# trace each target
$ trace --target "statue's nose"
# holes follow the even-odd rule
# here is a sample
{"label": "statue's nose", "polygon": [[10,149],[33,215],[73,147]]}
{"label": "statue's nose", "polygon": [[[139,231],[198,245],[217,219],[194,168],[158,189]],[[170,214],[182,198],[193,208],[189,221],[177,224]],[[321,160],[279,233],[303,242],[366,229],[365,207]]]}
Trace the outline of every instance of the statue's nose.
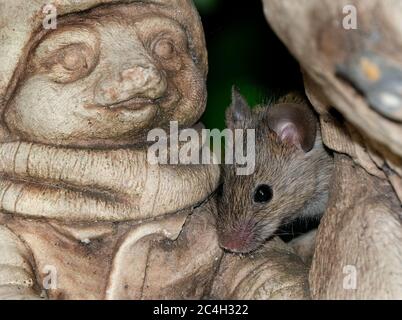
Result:
{"label": "statue's nose", "polygon": [[157,69],[154,65],[150,64],[148,65],[136,65],[123,68],[113,76],[105,76],[98,84],[95,94],[96,102],[101,105],[108,106],[138,97],[148,99],[157,99],[163,96],[167,87],[167,83],[164,74]]}

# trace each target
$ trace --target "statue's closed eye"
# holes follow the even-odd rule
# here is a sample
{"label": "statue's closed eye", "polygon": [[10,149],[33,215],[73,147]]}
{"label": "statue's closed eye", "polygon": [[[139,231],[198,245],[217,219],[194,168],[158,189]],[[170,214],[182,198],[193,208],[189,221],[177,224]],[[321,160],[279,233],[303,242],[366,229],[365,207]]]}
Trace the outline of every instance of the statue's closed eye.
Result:
{"label": "statue's closed eye", "polygon": [[169,39],[165,39],[163,38],[157,41],[154,46],[153,50],[156,55],[160,58],[165,59],[169,59],[173,57],[176,53],[174,44]]}
{"label": "statue's closed eye", "polygon": [[42,63],[47,72],[49,77],[51,77],[53,81],[60,83],[69,83],[85,77],[91,72],[97,61],[97,58],[91,47],[83,43],[75,43],[62,47],[52,54],[48,59],[44,59]]}
{"label": "statue's closed eye", "polygon": [[183,64],[182,57],[187,54],[187,45],[185,39],[179,34],[168,36],[158,37],[154,39],[150,47],[155,58],[160,64],[163,69],[167,71],[171,71],[176,72],[182,68]]}
{"label": "statue's closed eye", "polygon": [[64,48],[58,52],[57,57],[57,62],[68,71],[78,71],[84,69],[88,69],[88,64],[85,56],[82,52],[86,50],[82,50],[79,46],[75,45],[71,45]]}

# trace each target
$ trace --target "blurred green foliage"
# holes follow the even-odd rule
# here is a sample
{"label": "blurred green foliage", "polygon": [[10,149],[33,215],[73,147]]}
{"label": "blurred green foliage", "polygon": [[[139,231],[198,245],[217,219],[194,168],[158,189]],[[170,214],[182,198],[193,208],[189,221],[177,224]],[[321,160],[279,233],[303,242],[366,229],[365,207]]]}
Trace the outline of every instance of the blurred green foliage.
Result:
{"label": "blurred green foliage", "polygon": [[197,8],[201,14],[207,14],[215,10],[216,10],[217,7],[220,1],[218,0],[194,0],[194,2],[197,7]]}
{"label": "blurred green foliage", "polygon": [[225,125],[224,118],[226,108],[230,105],[231,87],[236,85],[252,106],[264,102],[291,90],[297,89],[302,85],[298,66],[285,48],[269,27],[263,14],[261,0],[252,0],[239,2],[227,0],[194,0],[201,15],[205,32],[209,57],[208,102],[206,111],[201,120],[209,128],[216,128],[223,129]]}

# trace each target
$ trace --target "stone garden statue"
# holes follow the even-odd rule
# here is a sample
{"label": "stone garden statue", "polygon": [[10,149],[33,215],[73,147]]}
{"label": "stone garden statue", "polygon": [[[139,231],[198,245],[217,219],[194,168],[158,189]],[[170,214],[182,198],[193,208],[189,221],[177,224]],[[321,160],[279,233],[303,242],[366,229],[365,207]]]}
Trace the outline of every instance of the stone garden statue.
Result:
{"label": "stone garden statue", "polygon": [[[159,298],[165,299],[307,297],[306,270],[300,260],[279,238],[270,242],[253,257],[241,259],[224,253],[219,247],[214,227],[215,197],[213,193],[219,183],[219,167],[215,165],[151,165],[147,160],[147,133],[154,128],[169,129],[169,121],[177,121],[181,129],[194,126],[205,109],[206,98],[207,53],[200,19],[190,0],[115,1],[111,0],[56,0],[50,7],[45,0],[26,1],[18,0],[12,2],[0,0],[0,195],[0,298],[103,299],[136,299]],[[58,15],[49,17],[54,9]]]}

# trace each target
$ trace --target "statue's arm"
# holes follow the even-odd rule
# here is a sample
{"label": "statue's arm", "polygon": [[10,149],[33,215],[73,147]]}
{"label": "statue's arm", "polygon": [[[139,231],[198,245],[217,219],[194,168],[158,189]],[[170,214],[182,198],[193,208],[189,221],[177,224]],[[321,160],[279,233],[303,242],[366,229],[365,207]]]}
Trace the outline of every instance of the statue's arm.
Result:
{"label": "statue's arm", "polygon": [[225,254],[221,261],[220,268],[214,281],[211,293],[212,298],[222,299],[269,300],[283,300],[294,299],[299,300],[310,299],[310,295],[308,281],[308,267],[287,243],[276,237],[271,240],[266,242],[264,246],[247,256],[241,258],[239,255]]}
{"label": "statue's arm", "polygon": [[31,254],[25,245],[17,236],[4,226],[0,226],[0,300],[5,299],[40,299],[40,294],[33,269],[32,263]]}

